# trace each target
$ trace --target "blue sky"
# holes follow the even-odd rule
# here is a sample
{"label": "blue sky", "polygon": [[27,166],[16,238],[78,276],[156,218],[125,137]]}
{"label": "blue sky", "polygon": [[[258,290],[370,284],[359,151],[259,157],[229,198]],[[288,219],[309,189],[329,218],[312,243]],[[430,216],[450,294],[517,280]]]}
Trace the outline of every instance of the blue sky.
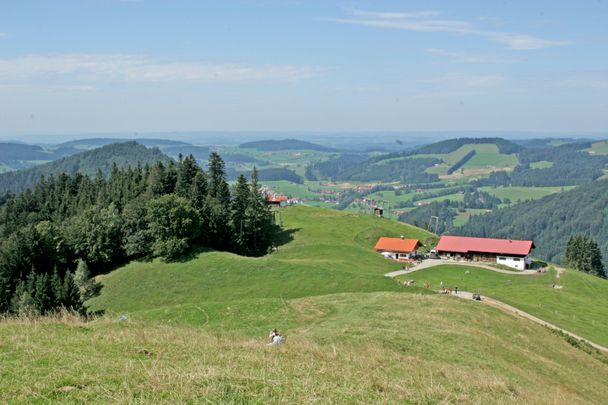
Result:
{"label": "blue sky", "polygon": [[594,133],[608,131],[608,1],[395,1],[265,0],[231,1],[130,0],[30,1],[3,1],[0,5],[0,136],[14,138],[21,134],[175,131],[426,131],[477,130]]}

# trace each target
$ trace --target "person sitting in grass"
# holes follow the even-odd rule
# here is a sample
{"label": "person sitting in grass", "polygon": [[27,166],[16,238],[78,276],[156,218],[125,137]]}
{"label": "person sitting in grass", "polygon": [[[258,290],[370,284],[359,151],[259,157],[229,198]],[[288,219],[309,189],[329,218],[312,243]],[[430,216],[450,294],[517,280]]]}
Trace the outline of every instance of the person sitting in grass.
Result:
{"label": "person sitting in grass", "polygon": [[266,345],[269,346],[273,346],[282,344],[284,342],[284,338],[279,334],[276,328],[271,331],[271,332],[269,336],[270,340],[270,342]]}

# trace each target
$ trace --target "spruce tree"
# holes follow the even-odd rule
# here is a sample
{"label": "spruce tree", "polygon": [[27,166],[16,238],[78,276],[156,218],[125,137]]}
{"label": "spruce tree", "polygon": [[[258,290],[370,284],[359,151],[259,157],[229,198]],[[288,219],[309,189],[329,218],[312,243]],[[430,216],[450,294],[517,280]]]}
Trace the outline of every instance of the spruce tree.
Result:
{"label": "spruce tree", "polygon": [[68,271],[65,275],[63,285],[63,306],[68,309],[71,309],[75,311],[79,311],[82,310],[82,304],[81,297],[79,289],[74,281],[73,274]]}
{"label": "spruce tree", "polygon": [[601,277],[606,278],[606,273],[602,263],[602,256],[597,242],[589,236],[579,234],[571,236],[567,243],[564,258],[566,264],[571,267],[577,270]]}
{"label": "spruce tree", "polygon": [[87,263],[83,259],[78,259],[77,266],[76,270],[73,277],[75,283],[80,290],[85,287],[90,278],[90,272]]}
{"label": "spruce tree", "polygon": [[194,178],[192,186],[190,192],[190,199],[193,207],[200,212],[202,212],[204,208],[207,197],[208,190],[207,177],[205,173],[201,170],[198,170]]}
{"label": "spruce tree", "polygon": [[259,184],[257,168],[255,166],[251,175],[251,180],[249,198],[249,211],[251,239],[251,245],[250,250],[252,254],[256,255],[265,254],[273,243],[274,229],[272,222],[272,214],[266,200],[265,195],[261,192],[261,188]]}
{"label": "spruce tree", "polygon": [[230,194],[228,185],[226,180],[225,165],[219,154],[213,151],[210,155],[208,165],[208,184],[209,196],[218,200],[220,204],[227,208],[230,202]]}
{"label": "spruce tree", "polygon": [[49,278],[46,273],[35,275],[35,279],[33,291],[30,290],[33,299],[33,303],[38,313],[42,314],[47,312],[52,309],[54,299]]}
{"label": "spruce tree", "polygon": [[193,155],[189,155],[189,156],[179,162],[177,173],[177,181],[175,191],[177,195],[186,198],[190,196],[191,191],[195,178],[197,174],[200,170]]}
{"label": "spruce tree", "polygon": [[240,253],[246,253],[247,247],[247,243],[250,226],[247,216],[250,203],[250,190],[249,185],[244,175],[242,173],[237,179],[234,189],[231,207],[231,223],[233,231],[233,239],[234,245]]}

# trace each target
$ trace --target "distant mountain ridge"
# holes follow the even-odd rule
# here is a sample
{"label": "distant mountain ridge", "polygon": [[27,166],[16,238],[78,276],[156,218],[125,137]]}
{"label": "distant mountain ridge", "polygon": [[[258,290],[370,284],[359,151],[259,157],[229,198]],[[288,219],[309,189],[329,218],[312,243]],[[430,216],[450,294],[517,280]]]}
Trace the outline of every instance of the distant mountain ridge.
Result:
{"label": "distant mountain ridge", "polygon": [[311,150],[327,152],[334,152],[338,150],[336,149],[296,139],[285,139],[281,140],[263,140],[243,143],[238,146],[241,148],[255,149],[263,151],[299,150]]}
{"label": "distant mountain ridge", "polygon": [[190,144],[185,142],[179,141],[155,138],[88,138],[84,139],[78,139],[69,141],[56,145],[58,147],[73,147],[84,146],[97,147],[104,146],[115,143],[122,143],[132,141],[136,142],[147,147],[153,147],[158,145],[173,146],[190,146]]}
{"label": "distant mountain ridge", "polygon": [[143,165],[147,163],[151,164],[159,160],[168,160],[169,158],[156,148],[148,148],[134,141],[110,144],[99,148],[86,151],[48,163],[22,170],[0,174],[0,192],[21,192],[36,185],[41,176],[57,175],[63,172],[68,174],[81,173],[93,177],[100,169],[104,174],[108,174],[115,162],[119,167],[135,166],[139,163]]}
{"label": "distant mountain ridge", "polygon": [[69,147],[64,147],[53,149],[46,149],[38,145],[32,145],[19,142],[0,142],[0,165],[4,163],[9,169],[20,169],[30,167],[34,165],[33,161],[50,161],[62,158],[78,152],[79,151]]}

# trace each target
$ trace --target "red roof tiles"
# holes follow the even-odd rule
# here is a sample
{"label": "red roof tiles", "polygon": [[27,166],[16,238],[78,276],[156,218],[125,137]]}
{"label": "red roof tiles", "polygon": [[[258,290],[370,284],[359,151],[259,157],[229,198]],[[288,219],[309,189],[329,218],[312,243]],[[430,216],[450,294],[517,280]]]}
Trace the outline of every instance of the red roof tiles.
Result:
{"label": "red roof tiles", "polygon": [[529,240],[516,240],[500,239],[452,236],[442,236],[435,249],[438,251],[462,253],[476,252],[481,253],[488,253],[520,255],[524,256],[529,254],[531,250],[535,247],[533,241]]}
{"label": "red roof tiles", "polygon": [[277,203],[288,201],[288,197],[284,196],[267,196],[266,199],[268,202]]}
{"label": "red roof tiles", "polygon": [[420,243],[418,240],[412,239],[391,238],[387,237],[381,237],[377,242],[375,246],[375,250],[380,251],[384,251],[404,253],[408,253],[412,252],[416,250]]}

